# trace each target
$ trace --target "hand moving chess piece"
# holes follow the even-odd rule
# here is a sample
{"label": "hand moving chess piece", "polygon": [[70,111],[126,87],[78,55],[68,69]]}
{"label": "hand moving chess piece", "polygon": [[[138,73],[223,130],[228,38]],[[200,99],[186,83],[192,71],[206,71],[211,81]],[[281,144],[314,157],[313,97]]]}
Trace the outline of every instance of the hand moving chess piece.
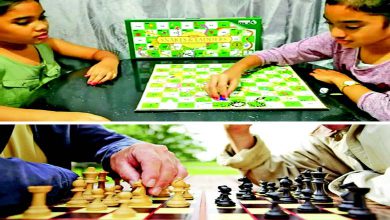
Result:
{"label": "hand moving chess piece", "polygon": [[30,207],[24,212],[23,217],[24,218],[26,219],[31,218],[42,218],[49,217],[51,213],[51,211],[46,205],[46,196],[49,191],[51,191],[52,187],[53,186],[28,186],[28,191],[32,193],[32,199]]}

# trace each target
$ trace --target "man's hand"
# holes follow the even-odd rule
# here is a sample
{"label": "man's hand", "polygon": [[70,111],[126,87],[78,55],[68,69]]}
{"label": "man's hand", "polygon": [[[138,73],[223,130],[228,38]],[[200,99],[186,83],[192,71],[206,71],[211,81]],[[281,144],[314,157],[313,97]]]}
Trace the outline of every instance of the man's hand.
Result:
{"label": "man's hand", "polygon": [[168,150],[166,146],[153,144],[142,142],[130,146],[112,155],[110,159],[110,163],[112,170],[119,174],[122,179],[131,183],[142,178],[142,182],[148,189],[149,194],[158,195],[162,189],[168,186],[175,178],[180,177],[184,178],[188,175],[187,171],[173,153]]}
{"label": "man's hand", "polygon": [[237,153],[243,149],[248,149],[254,146],[256,142],[255,138],[253,136],[250,132],[250,126],[252,125],[247,124],[241,125],[237,125],[233,124],[235,125],[225,125],[225,129],[227,133],[227,134],[234,143],[235,146],[232,146],[233,150]]}

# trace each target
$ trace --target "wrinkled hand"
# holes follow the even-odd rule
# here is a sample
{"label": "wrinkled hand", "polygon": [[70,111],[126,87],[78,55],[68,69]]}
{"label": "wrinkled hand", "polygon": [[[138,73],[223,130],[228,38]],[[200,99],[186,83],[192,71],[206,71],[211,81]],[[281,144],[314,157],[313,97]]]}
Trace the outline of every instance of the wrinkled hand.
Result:
{"label": "wrinkled hand", "polygon": [[168,186],[175,178],[180,177],[184,178],[188,175],[187,171],[173,153],[168,150],[166,146],[152,144],[143,142],[135,144],[112,155],[110,161],[111,168],[123,179],[131,183],[142,178],[142,182],[148,189],[149,194],[154,195],[158,195],[162,189]]}
{"label": "wrinkled hand", "polygon": [[221,96],[222,98],[226,98],[236,89],[239,84],[241,75],[243,73],[237,72],[232,71],[229,69],[224,72],[225,73],[211,75],[210,79],[206,86],[205,85],[205,90],[211,98],[218,100],[219,100]]}
{"label": "wrinkled hand", "polygon": [[315,69],[310,75],[314,77],[316,79],[323,82],[330,84],[335,84],[336,80],[340,80],[340,79],[344,80],[348,80],[349,78],[349,77],[342,73],[332,70],[319,69]]}
{"label": "wrinkled hand", "polygon": [[105,59],[104,59],[98,63],[91,67],[85,75],[85,77],[89,77],[87,84],[91,85],[95,86],[93,85],[101,84],[105,82],[113,79],[117,77],[119,61],[115,58],[107,58]]}

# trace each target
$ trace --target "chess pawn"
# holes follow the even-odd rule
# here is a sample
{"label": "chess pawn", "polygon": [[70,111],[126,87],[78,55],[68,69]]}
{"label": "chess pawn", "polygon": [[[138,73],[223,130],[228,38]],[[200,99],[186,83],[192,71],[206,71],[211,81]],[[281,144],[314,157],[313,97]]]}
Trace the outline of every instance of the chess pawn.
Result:
{"label": "chess pawn", "polygon": [[353,194],[354,198],[353,199],[353,207],[348,211],[348,215],[353,218],[358,219],[372,220],[376,219],[376,218],[375,214],[370,211],[367,207],[365,199],[365,195],[370,191],[370,188],[365,188],[353,187],[349,189]]}
{"label": "chess pawn", "polygon": [[167,187],[163,189],[162,190],[158,196],[156,197],[170,197],[170,193],[168,189],[168,187]]}
{"label": "chess pawn", "polygon": [[107,208],[107,207],[102,201],[103,196],[104,198],[104,190],[99,188],[95,189],[93,189],[92,192],[94,198],[93,202],[87,205],[86,209],[89,211],[97,211],[106,210]]}
{"label": "chess pawn", "polygon": [[266,181],[261,181],[260,184],[260,188],[258,192],[260,195],[265,195],[268,191],[267,186],[268,182]]}
{"label": "chess pawn", "polygon": [[315,213],[319,212],[318,206],[317,208],[311,201],[312,191],[308,188],[306,188],[302,190],[302,198],[304,201],[304,203],[297,208],[297,211],[300,213]]}
{"label": "chess pawn", "polygon": [[88,203],[88,201],[83,197],[83,193],[85,190],[86,182],[82,179],[84,178],[80,177],[72,183],[72,184],[74,188],[70,191],[74,192],[74,195],[70,201],[66,203],[68,207],[85,207]]}
{"label": "chess pawn", "polygon": [[353,202],[354,197],[354,193],[351,191],[350,190],[351,188],[355,188],[357,187],[355,183],[351,182],[351,183],[344,184],[339,187],[346,190],[345,192],[341,193],[340,198],[341,196],[342,200],[338,207],[339,210],[341,211],[345,211],[347,212],[354,207],[354,200]]}
{"label": "chess pawn", "polygon": [[131,206],[151,206],[153,202],[152,201],[146,194],[146,190],[144,186],[142,185],[141,181],[135,181],[137,182],[133,183],[133,187],[135,187],[134,191],[132,192],[133,196],[129,204]]}
{"label": "chess pawn", "polygon": [[136,213],[136,211],[128,206],[129,203],[132,196],[131,192],[120,192],[117,196],[118,200],[119,198],[120,207],[112,214],[113,218],[130,218],[135,217]]}
{"label": "chess pawn", "polygon": [[270,193],[269,196],[272,200],[272,204],[270,209],[269,211],[265,213],[265,218],[268,219],[288,219],[289,217],[289,215],[283,211],[279,205],[279,193],[277,192],[272,192],[274,193]]}
{"label": "chess pawn", "polygon": [[303,180],[302,182],[303,178],[301,174],[297,176],[294,180],[295,180],[295,184],[294,184],[296,187],[296,189],[293,194],[294,194],[295,197],[299,198],[300,194],[301,196],[301,192],[303,185]]}
{"label": "chess pawn", "polygon": [[110,207],[115,206],[119,205],[118,204],[117,200],[114,198],[115,192],[115,186],[111,186],[104,189],[106,190],[105,193],[106,197],[103,201],[104,204]]}
{"label": "chess pawn", "polygon": [[27,219],[30,218],[43,218],[48,217],[51,215],[51,211],[46,205],[46,196],[49,191],[51,191],[52,187],[53,186],[29,186],[28,189],[29,192],[32,193],[32,199],[30,207],[23,213],[23,218]]}
{"label": "chess pawn", "polygon": [[191,204],[184,199],[183,194],[185,190],[186,184],[182,179],[183,178],[176,178],[172,183],[173,190],[172,190],[174,194],[173,197],[165,204],[169,207],[179,208],[182,207],[189,207],[190,205]]}
{"label": "chess pawn", "polygon": [[96,178],[98,175],[99,174],[94,167],[88,167],[84,173],[83,171],[83,174],[85,181],[87,184],[86,189],[83,194],[84,199],[85,199],[90,202],[90,201],[94,200],[94,197],[92,195],[93,184],[97,182]]}
{"label": "chess pawn", "polygon": [[193,195],[189,192],[190,184],[186,184],[185,188],[184,188],[185,190],[183,196],[186,200],[192,200],[194,199]]}

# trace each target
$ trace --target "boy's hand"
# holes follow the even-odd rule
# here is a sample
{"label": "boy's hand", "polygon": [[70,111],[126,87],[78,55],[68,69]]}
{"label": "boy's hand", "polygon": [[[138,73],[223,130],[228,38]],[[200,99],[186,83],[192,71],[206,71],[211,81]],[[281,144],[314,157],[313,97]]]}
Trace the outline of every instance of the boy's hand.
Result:
{"label": "boy's hand", "polygon": [[121,150],[110,157],[110,165],[113,171],[115,171],[124,181],[133,182],[142,179],[142,182],[148,189],[149,194],[154,195],[158,195],[162,189],[168,186],[175,178],[180,177],[184,178],[188,175],[187,171],[173,153],[168,150],[166,146],[152,144],[143,142],[141,143],[134,144],[127,148]]}
{"label": "boy's hand", "polygon": [[89,77],[87,84],[94,86],[94,85],[101,84],[105,82],[113,79],[117,77],[119,60],[115,58],[105,58],[98,63],[91,67],[86,74],[85,77]]}
{"label": "boy's hand", "polygon": [[238,73],[233,71],[229,69],[224,72],[225,73],[219,74],[215,74],[211,76],[209,81],[205,87],[205,91],[209,94],[210,97],[216,100],[220,100],[220,97],[225,98],[226,98],[236,89],[239,84],[241,75],[242,73],[238,72]]}
{"label": "boy's hand", "polygon": [[340,81],[350,80],[350,78],[344,74],[333,70],[317,69],[315,69],[310,75],[314,77],[316,79],[323,82],[331,84],[336,84],[336,81]]}

